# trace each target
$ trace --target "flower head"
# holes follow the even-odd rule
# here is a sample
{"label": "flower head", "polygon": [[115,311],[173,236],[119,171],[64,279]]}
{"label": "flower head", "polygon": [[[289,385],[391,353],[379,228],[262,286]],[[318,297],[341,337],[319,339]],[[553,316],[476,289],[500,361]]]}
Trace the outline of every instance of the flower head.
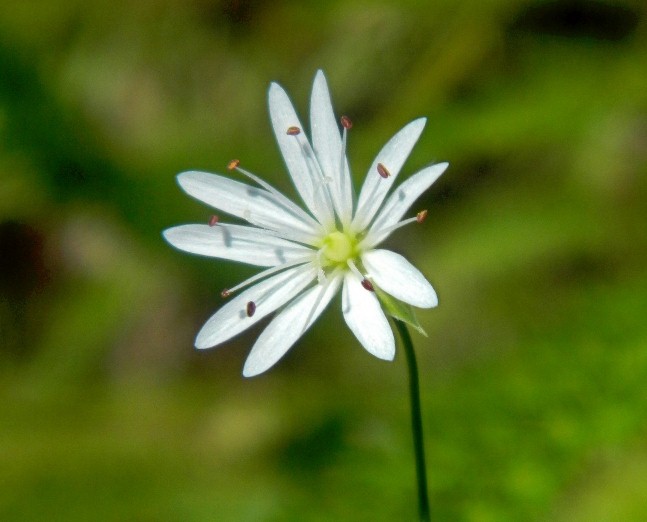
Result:
{"label": "flower head", "polygon": [[394,336],[376,293],[376,289],[412,306],[427,308],[437,306],[437,294],[422,274],[401,255],[378,247],[393,231],[408,223],[423,222],[426,210],[408,219],[401,219],[413,203],[446,169],[447,163],[436,164],[423,169],[402,183],[389,195],[391,187],[422,131],[426,120],[418,119],[405,126],[380,151],[369,169],[358,198],[354,201],[350,172],[345,152],[348,132],[353,123],[344,115],[341,119],[341,133],[334,114],[324,73],[317,71],[311,97],[311,142],[307,137],[287,93],[278,84],[272,83],[269,90],[269,106],[272,125],[289,173],[305,206],[305,210],[257,176],[242,168],[238,160],[232,160],[227,167],[252,181],[254,185],[239,182],[224,176],[195,171],[178,174],[178,183],[186,193],[215,208],[245,221],[246,225],[225,223],[215,214],[206,224],[183,225],[164,230],[164,236],[171,245],[187,252],[260,266],[266,268],[244,282],[221,292],[229,300],[202,327],[195,341],[196,348],[203,349],[221,344],[273,312],[277,313],[256,341],[244,365],[243,375],[258,375],[273,366],[314,322],[341,288],[343,316],[347,324],[364,348],[378,358],[392,360],[395,353]]}

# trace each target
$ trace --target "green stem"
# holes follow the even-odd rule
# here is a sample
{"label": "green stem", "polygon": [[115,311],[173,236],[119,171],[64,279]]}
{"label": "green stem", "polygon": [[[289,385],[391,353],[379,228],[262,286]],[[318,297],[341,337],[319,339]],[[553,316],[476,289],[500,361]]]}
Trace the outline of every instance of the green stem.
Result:
{"label": "green stem", "polygon": [[416,469],[418,490],[419,516],[421,522],[430,522],[430,512],[427,485],[422,420],[420,400],[419,381],[417,364],[414,350],[411,338],[405,323],[396,319],[395,323],[400,335],[406,356],[409,375],[409,385],[411,409],[411,417]]}

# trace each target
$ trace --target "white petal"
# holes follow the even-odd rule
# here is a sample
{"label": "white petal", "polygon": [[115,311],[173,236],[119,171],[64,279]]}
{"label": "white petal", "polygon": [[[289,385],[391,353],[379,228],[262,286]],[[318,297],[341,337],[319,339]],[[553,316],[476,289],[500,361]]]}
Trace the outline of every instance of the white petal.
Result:
{"label": "white petal", "polygon": [[182,172],[177,177],[178,183],[185,192],[195,198],[213,207],[232,215],[267,228],[296,231],[315,236],[317,232],[313,221],[305,212],[298,213],[294,208],[289,208],[278,200],[276,196],[263,189],[247,185],[218,175],[195,171]]}
{"label": "white petal", "polygon": [[343,223],[349,223],[352,211],[352,194],[349,168],[345,156],[343,160],[343,171],[341,171],[342,161],[342,142],[339,128],[334,113],[327,83],[323,72],[319,69],[315,78],[311,98],[311,107],[310,111],[312,140],[314,149],[325,178],[330,180],[329,185],[331,189],[336,210]]}
{"label": "white petal", "polygon": [[438,303],[437,296],[433,288],[420,271],[399,254],[388,250],[373,250],[362,254],[362,261],[369,275],[381,289],[398,299],[413,306],[424,308],[436,307]]}
{"label": "white petal", "polygon": [[420,196],[423,192],[429,188],[448,167],[448,163],[440,163],[423,169],[408,179],[398,187],[394,191],[385,202],[373,224],[367,237],[370,241],[366,242],[367,248],[371,248],[388,237],[388,234],[382,234],[380,231],[397,223],[411,206]]}
{"label": "white petal", "polygon": [[271,367],[284,355],[315,321],[327,306],[338,290],[342,279],[342,273],[338,274],[330,278],[324,285],[318,285],[306,291],[286,306],[270,323],[259,337],[252,349],[245,363],[243,374],[247,378],[262,373]]}
{"label": "white petal", "polygon": [[[222,307],[207,321],[198,334],[195,341],[196,348],[201,349],[213,347],[229,339],[250,327],[264,317],[289,301],[313,281],[316,276],[316,270],[312,265],[308,264],[289,269],[266,279],[235,296]],[[256,309],[252,317],[247,317],[247,305],[250,301],[255,303]]]}
{"label": "white petal", "polygon": [[[322,185],[323,181],[317,173],[315,166],[317,159],[307,145],[303,127],[286,92],[277,83],[271,83],[268,94],[270,117],[276,138],[288,170],[296,188],[307,207],[320,222],[325,225],[335,219],[325,197],[321,198]],[[292,136],[287,134],[287,130],[294,126],[302,130],[300,136]]]}
{"label": "white petal", "polygon": [[346,323],[362,345],[368,352],[381,359],[392,360],[395,354],[395,345],[393,333],[374,292],[370,292],[363,287],[359,278],[353,272],[348,272],[345,277],[342,293],[342,310]]}
{"label": "white petal", "polygon": [[[426,123],[426,118],[421,118],[409,123],[390,139],[378,154],[367,174],[359,197],[356,214],[353,224],[354,230],[359,231],[363,230],[368,226],[380,207],[389,190],[418,139]],[[383,179],[378,172],[377,167],[379,163],[383,164],[391,175]]]}
{"label": "white petal", "polygon": [[190,224],[170,228],[164,231],[163,235],[170,244],[179,249],[191,253],[261,266],[274,266],[295,261],[299,259],[305,259],[313,253],[311,249],[271,235],[266,230],[237,225],[220,225],[212,227],[207,225]]}

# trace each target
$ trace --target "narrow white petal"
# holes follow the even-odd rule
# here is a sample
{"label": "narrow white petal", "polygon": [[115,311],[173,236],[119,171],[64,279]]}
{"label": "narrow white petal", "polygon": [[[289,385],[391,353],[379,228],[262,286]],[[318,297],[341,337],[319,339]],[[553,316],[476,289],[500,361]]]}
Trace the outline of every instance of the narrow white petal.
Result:
{"label": "narrow white petal", "polygon": [[277,197],[266,190],[235,181],[219,175],[196,171],[181,172],[177,177],[178,183],[187,194],[213,207],[232,215],[274,230],[281,229],[294,230],[311,235],[317,235],[317,229],[313,220],[303,211],[297,212],[295,208],[289,207],[279,201]]}
{"label": "narrow white petal", "polygon": [[[353,228],[357,231],[364,230],[369,224],[379,209],[385,197],[418,139],[426,123],[426,118],[420,118],[408,124],[392,137],[377,155],[367,174],[359,197],[356,215],[353,221]],[[379,164],[384,165],[390,174],[387,178],[382,178],[377,170]]]}
{"label": "narrow white petal", "polygon": [[294,344],[314,322],[328,305],[333,297],[338,291],[343,275],[339,273],[330,278],[326,283],[318,285],[306,291],[287,305],[270,323],[259,337],[252,349],[244,365],[243,374],[247,378],[262,373],[274,365]]}
{"label": "narrow white petal", "polygon": [[373,250],[362,254],[362,261],[369,275],[379,287],[394,297],[413,306],[424,308],[437,307],[438,301],[436,293],[431,285],[420,271],[399,254],[388,250]]}
{"label": "narrow white petal", "polygon": [[365,289],[361,284],[361,280],[352,272],[348,272],[345,276],[342,294],[342,310],[346,323],[365,349],[370,353],[381,359],[392,360],[395,354],[395,345],[393,333],[375,294]]}
{"label": "narrow white petal", "polygon": [[[277,83],[271,83],[268,94],[270,117],[276,138],[288,170],[295,186],[305,204],[315,217],[324,225],[332,219],[331,213],[332,209],[328,209],[326,198],[321,198],[322,181],[316,171],[317,159],[313,152],[306,143],[305,131],[287,94]],[[298,127],[301,131],[301,136],[289,136],[286,131],[291,127]]]}
{"label": "narrow white petal", "polygon": [[[313,265],[309,264],[295,267],[268,278],[233,297],[208,320],[199,332],[195,341],[196,348],[200,349],[211,348],[231,338],[250,327],[264,317],[292,299],[316,278],[316,270]],[[256,309],[252,317],[247,317],[247,305],[250,301],[255,303]]]}
{"label": "narrow white petal", "polygon": [[439,163],[423,169],[408,179],[398,187],[395,190],[389,197],[381,209],[374,222],[365,241],[366,248],[371,248],[387,238],[388,234],[381,233],[381,230],[396,224],[419,197],[425,191],[431,186],[448,167],[448,163]]}
{"label": "narrow white petal", "polygon": [[349,223],[352,210],[352,196],[350,174],[346,158],[343,161],[344,166],[343,173],[341,167],[342,163],[342,142],[339,128],[334,113],[327,83],[323,72],[319,69],[315,78],[311,98],[311,107],[310,111],[312,140],[314,149],[323,173],[331,188],[335,207],[338,215],[343,223]]}
{"label": "narrow white petal", "polygon": [[189,224],[170,228],[164,231],[163,235],[170,244],[179,249],[191,253],[230,260],[260,266],[274,266],[302,259],[306,259],[313,254],[313,250],[298,244],[276,237],[261,229],[237,225],[220,225],[212,227],[207,225],[195,224]]}

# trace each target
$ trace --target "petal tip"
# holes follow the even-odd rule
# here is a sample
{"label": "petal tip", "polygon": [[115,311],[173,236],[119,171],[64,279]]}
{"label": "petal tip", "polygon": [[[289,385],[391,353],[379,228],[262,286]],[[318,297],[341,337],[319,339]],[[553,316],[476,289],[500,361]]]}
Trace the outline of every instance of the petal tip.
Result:
{"label": "petal tip", "polygon": [[244,365],[242,373],[243,377],[248,378],[255,377],[263,373],[268,370],[271,366],[264,364],[260,364],[258,360],[250,362],[249,356]]}
{"label": "petal tip", "polygon": [[414,131],[419,137],[423,130],[427,122],[427,117],[421,117],[416,119],[409,122],[403,129],[403,130],[408,128],[409,132]]}
{"label": "petal tip", "polygon": [[186,185],[192,181],[197,177],[198,171],[185,171],[176,175],[176,180],[179,186],[183,189],[185,189]]}
{"label": "petal tip", "polygon": [[395,347],[394,345],[388,348],[390,349],[378,355],[375,355],[382,360],[390,362],[394,360],[395,354]]}
{"label": "petal tip", "polygon": [[449,167],[449,163],[447,162],[440,162],[442,163],[437,163],[430,166],[430,171],[434,173],[433,175],[434,177],[434,181],[438,179],[447,169]]}
{"label": "petal tip", "polygon": [[187,251],[182,248],[182,241],[183,237],[182,230],[188,225],[180,225],[168,228],[163,231],[161,235],[166,242],[172,247],[176,249],[183,250]]}
{"label": "petal tip", "polygon": [[276,82],[271,82],[269,87],[268,90],[268,94],[270,98],[277,96],[284,95],[286,94],[285,91],[281,85]]}
{"label": "petal tip", "polygon": [[323,81],[324,83],[326,82],[326,78],[324,73],[322,69],[318,69],[316,72],[314,82],[316,84]]}
{"label": "petal tip", "polygon": [[211,348],[215,345],[209,342],[208,338],[204,338],[206,337],[200,334],[202,333],[198,333],[194,343],[194,346],[196,350],[203,350]]}
{"label": "petal tip", "polygon": [[426,309],[430,308],[434,308],[438,306],[438,298],[437,294],[431,285],[429,285],[429,290],[427,293],[426,298],[420,307]]}

